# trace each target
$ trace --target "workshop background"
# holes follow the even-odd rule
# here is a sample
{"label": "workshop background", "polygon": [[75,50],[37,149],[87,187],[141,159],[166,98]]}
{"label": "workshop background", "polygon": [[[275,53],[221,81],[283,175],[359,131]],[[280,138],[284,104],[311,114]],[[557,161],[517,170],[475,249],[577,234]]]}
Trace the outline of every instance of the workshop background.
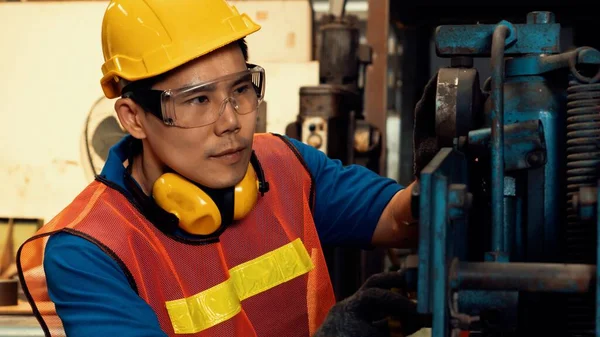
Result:
{"label": "workshop background", "polygon": [[[565,51],[584,46],[600,49],[598,15],[591,4],[583,1],[505,1],[500,5],[455,1],[444,6],[435,1],[347,0],[344,9],[345,21],[340,25],[328,0],[230,0],[240,11],[247,13],[263,27],[260,32],[247,38],[251,62],[263,66],[267,73],[266,98],[259,115],[259,131],[286,134],[300,139],[349,164],[358,163],[407,185],[414,180],[414,111],[427,83],[438,69],[451,66],[449,55],[437,55],[435,38],[436,27],[440,25],[498,24],[502,19],[514,24],[524,24],[529,11],[548,11],[553,13],[553,21],[560,24],[560,50]],[[0,1],[0,102],[0,183],[0,280],[16,277],[15,257],[17,248],[40,227],[65,207],[100,170],[108,150],[123,134],[114,117],[112,101],[104,98],[99,83],[102,54],[100,42],[101,21],[108,1]],[[541,256],[538,262],[574,262],[595,266],[588,287],[587,302],[573,306],[565,298],[531,299],[519,303],[540,310],[533,302],[556,308],[539,312],[525,330],[532,336],[561,331],[562,336],[600,336],[595,323],[600,321],[595,293],[596,279],[596,253],[592,249],[586,258],[569,261]],[[341,299],[353,293],[368,276],[384,270],[393,270],[420,263],[414,251],[384,250],[363,251],[346,248],[327,248],[327,257],[337,298]],[[43,336],[31,318],[29,306],[20,292],[18,305],[0,306],[0,336]],[[477,69],[480,88],[493,72],[489,56],[454,60],[456,64]],[[519,285],[503,290],[501,298],[479,292],[471,302],[499,303],[502,309],[519,307],[505,290],[522,290]],[[593,239],[591,247],[596,248],[596,228],[593,222],[583,233]],[[435,315],[434,310],[450,310],[443,303],[441,307],[419,307],[422,312]],[[449,330],[434,324],[433,336],[445,337]],[[465,42],[466,36],[447,43],[453,47]],[[476,242],[463,239],[456,245],[477,246]],[[515,319],[502,316],[501,321],[515,326]],[[335,37],[348,43],[321,43]],[[441,325],[451,325],[445,315]],[[572,308],[567,312],[557,309]]]}

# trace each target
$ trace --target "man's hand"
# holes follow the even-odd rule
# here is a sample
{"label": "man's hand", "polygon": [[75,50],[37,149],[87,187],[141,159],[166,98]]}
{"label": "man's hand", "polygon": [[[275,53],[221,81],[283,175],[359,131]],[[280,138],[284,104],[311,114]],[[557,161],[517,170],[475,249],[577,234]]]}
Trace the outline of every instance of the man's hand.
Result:
{"label": "man's hand", "polygon": [[325,321],[313,337],[388,337],[390,333],[388,325],[388,318],[401,322],[401,330],[405,336],[415,333],[422,327],[421,320],[416,311],[416,304],[398,292],[392,291],[392,288],[403,288],[405,281],[403,272],[385,272],[371,276],[355,294],[332,307]]}

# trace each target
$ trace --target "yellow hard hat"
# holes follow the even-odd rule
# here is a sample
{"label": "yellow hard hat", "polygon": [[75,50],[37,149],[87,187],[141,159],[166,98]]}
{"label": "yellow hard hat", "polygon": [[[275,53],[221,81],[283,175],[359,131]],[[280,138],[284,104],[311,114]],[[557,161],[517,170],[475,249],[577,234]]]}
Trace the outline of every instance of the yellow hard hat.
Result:
{"label": "yellow hard hat", "polygon": [[240,14],[234,6],[228,4],[226,0],[111,0],[104,15],[102,26],[102,44],[105,63],[102,67],[103,76],[101,83],[106,98],[114,98],[120,96],[118,82],[122,79],[134,81],[152,77],[169,71],[185,63],[258,31],[261,27],[250,19],[246,14]]}

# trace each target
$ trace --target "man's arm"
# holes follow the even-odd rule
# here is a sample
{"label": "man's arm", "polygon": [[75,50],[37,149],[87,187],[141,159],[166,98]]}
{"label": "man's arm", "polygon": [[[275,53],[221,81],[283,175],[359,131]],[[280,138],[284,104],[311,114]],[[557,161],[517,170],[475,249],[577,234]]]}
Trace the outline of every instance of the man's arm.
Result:
{"label": "man's arm", "polygon": [[385,208],[378,222],[372,238],[373,245],[385,247],[404,248],[413,248],[417,247],[418,241],[418,227],[414,222],[411,210],[411,196],[415,181],[406,188],[398,192],[394,196]]}
{"label": "man's arm", "polygon": [[322,152],[295,139],[290,139],[291,143],[298,149],[315,181],[315,193],[316,203],[314,211],[314,219],[322,244],[351,245],[364,247],[377,246],[389,246],[401,248],[409,246],[416,236],[415,229],[402,225],[405,218],[410,215],[410,191],[412,185],[406,189],[393,180],[382,176],[362,166],[356,165],[343,166],[339,160],[330,159]]}
{"label": "man's arm", "polygon": [[96,245],[82,238],[65,233],[58,233],[49,239],[45,250],[44,267],[50,297],[55,304],[57,313],[61,319],[67,336],[116,336],[131,337],[135,336],[158,337],[167,337],[160,328],[156,315],[149,305],[139,297],[131,287],[119,265]]}

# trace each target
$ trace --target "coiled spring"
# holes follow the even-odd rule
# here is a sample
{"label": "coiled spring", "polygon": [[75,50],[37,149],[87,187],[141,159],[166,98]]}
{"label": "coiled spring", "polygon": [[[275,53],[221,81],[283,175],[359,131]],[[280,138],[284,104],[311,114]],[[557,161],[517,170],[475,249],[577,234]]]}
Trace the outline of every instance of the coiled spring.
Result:
{"label": "coiled spring", "polygon": [[[594,264],[596,253],[596,226],[592,223],[581,221],[572,206],[572,197],[583,186],[596,186],[598,179],[598,170],[600,166],[600,82],[600,72],[592,78],[585,77],[579,73],[575,67],[578,55],[586,47],[577,49],[572,56],[570,62],[571,73],[567,93],[567,188],[567,222],[565,230],[565,251],[567,263],[581,263]],[[567,301],[568,336],[593,336],[595,327],[594,317],[595,307],[595,296],[581,296],[575,295],[569,297]]]}

